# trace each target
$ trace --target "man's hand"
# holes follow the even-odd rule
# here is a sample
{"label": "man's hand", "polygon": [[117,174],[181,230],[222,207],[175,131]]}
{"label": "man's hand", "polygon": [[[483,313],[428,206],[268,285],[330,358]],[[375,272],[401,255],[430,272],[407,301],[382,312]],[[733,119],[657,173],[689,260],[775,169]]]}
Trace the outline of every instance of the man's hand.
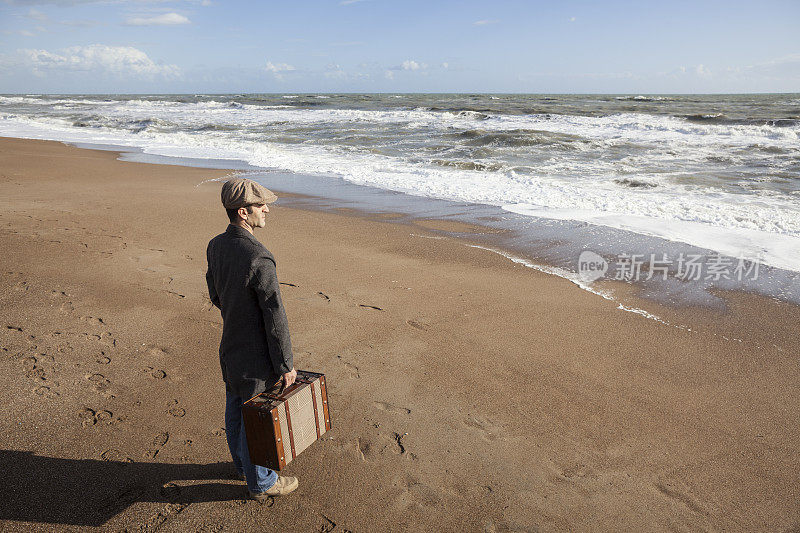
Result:
{"label": "man's hand", "polygon": [[283,374],[282,378],[283,380],[283,385],[284,389],[288,387],[295,382],[297,375],[297,371],[293,368],[290,372]]}

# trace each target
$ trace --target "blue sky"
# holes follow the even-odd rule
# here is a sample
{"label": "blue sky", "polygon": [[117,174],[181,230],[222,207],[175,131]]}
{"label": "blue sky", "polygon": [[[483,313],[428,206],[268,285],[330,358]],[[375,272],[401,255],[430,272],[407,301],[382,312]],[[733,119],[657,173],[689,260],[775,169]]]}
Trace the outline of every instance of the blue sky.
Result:
{"label": "blue sky", "polygon": [[800,1],[724,2],[584,2],[335,0],[306,2],[194,0],[172,1],[0,0],[0,93],[77,92],[148,93],[263,92],[464,92],[611,93],[800,92]]}

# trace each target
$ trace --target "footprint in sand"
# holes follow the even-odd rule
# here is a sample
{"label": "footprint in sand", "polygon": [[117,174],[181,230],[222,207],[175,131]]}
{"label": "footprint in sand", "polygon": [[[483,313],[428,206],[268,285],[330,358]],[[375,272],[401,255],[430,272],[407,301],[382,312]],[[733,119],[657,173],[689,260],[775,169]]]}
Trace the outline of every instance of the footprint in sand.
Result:
{"label": "footprint in sand", "polygon": [[337,356],[337,358],[344,366],[350,373],[351,377],[360,378],[360,372],[358,367],[342,359],[342,356]]}
{"label": "footprint in sand", "polygon": [[694,494],[692,489],[686,483],[681,480],[677,479],[662,477],[655,482],[654,486],[661,494],[672,500],[684,505],[693,512],[703,515],[709,515],[708,502],[703,501]]}
{"label": "footprint in sand", "polygon": [[87,407],[85,407],[78,411],[78,417],[83,427],[87,427],[95,425],[97,421],[95,415],[95,411]]}
{"label": "footprint in sand", "polygon": [[147,354],[154,357],[165,357],[170,355],[170,349],[166,347],[155,346],[151,346],[146,349]]}
{"label": "footprint in sand", "polygon": [[416,329],[422,330],[423,331],[427,331],[429,327],[429,325],[423,322],[414,320],[409,320],[405,322],[410,326]]}
{"label": "footprint in sand", "polygon": [[149,458],[155,458],[164,446],[165,446],[169,439],[169,432],[162,432],[155,436],[152,441],[151,446],[145,453],[144,455]]}
{"label": "footprint in sand", "polygon": [[379,401],[381,402],[373,402],[373,407],[374,407],[380,410],[394,412],[409,415],[412,413],[411,409],[397,406],[387,402]]}
{"label": "footprint in sand", "polygon": [[126,463],[132,463],[133,460],[120,451],[114,448],[103,451],[100,456],[103,461],[115,462]]}
{"label": "footprint in sand", "polygon": [[396,483],[401,487],[400,492],[393,500],[395,508],[423,512],[425,507],[430,507],[438,505],[441,500],[441,495],[442,491],[421,482],[410,476]]}
{"label": "footprint in sand", "polygon": [[356,441],[355,446],[356,451],[362,461],[366,461],[372,454],[373,446],[371,441],[366,439],[362,440],[359,436]]}
{"label": "footprint in sand", "polygon": [[33,392],[37,395],[49,399],[53,399],[59,397],[61,394],[51,389],[51,387],[44,385],[34,388]]}
{"label": "footprint in sand", "polygon": [[30,372],[36,368],[37,359],[32,356],[28,356],[30,357],[26,357],[21,361],[24,372]]}
{"label": "footprint in sand", "polygon": [[462,420],[462,425],[467,428],[479,430],[482,438],[487,441],[492,441],[497,439],[499,435],[503,433],[502,428],[496,425],[486,418],[480,417],[471,417],[463,421]]}
{"label": "footprint in sand", "polygon": [[165,371],[160,369],[156,369],[152,367],[147,367],[145,370],[152,378],[160,380],[166,378],[167,375]]}
{"label": "footprint in sand", "polygon": [[97,391],[103,393],[107,391],[111,383],[103,374],[95,373],[87,375],[87,380],[92,383]]}
{"label": "footprint in sand", "polygon": [[111,411],[105,410],[96,411],[87,407],[85,407],[78,411],[78,417],[83,427],[95,426],[98,423],[109,424],[113,423],[113,414]]}
{"label": "footprint in sand", "polygon": [[177,406],[178,402],[178,399],[174,399],[167,404],[169,408],[168,413],[174,417],[179,418],[183,417],[186,413],[185,409],[181,408]]}

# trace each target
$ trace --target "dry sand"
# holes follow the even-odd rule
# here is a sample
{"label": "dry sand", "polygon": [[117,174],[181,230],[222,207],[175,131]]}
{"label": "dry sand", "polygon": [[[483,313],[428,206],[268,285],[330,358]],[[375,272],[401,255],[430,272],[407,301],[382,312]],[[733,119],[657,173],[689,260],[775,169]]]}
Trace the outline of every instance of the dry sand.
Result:
{"label": "dry sand", "polygon": [[3,480],[0,486],[0,529],[99,528],[114,530],[427,531],[788,531],[800,528],[800,370],[798,366],[797,307],[750,295],[728,294],[728,313],[650,306],[674,325],[667,325],[630,313],[559,278],[542,274],[452,238],[432,238],[441,226],[428,220],[413,228],[374,217],[273,207],[266,228],[255,233],[276,256],[298,367],[327,374],[335,429],[291,463],[287,471],[301,480],[297,493],[263,504],[245,500],[245,484],[234,479],[222,429],[224,398],[217,353],[222,320],[207,298],[204,279],[206,242],[228,224],[218,201],[219,182],[197,184],[226,172],[120,162],[112,152],[81,150],[57,143],[4,139],[0,141],[0,238],[3,288],[0,345]]}

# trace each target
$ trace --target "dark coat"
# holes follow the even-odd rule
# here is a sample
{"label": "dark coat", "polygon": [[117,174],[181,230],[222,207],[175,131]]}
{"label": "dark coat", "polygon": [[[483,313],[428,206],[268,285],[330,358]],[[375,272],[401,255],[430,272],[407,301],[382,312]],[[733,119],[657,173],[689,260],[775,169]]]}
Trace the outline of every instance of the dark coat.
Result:
{"label": "dark coat", "polygon": [[235,225],[229,225],[225,232],[210,240],[207,250],[208,270],[206,276],[211,302],[221,310],[223,321],[223,331],[219,351],[222,374],[227,388],[244,399],[248,399],[264,390],[293,368],[293,358],[287,320],[280,293],[275,261],[271,253],[248,231]]}

